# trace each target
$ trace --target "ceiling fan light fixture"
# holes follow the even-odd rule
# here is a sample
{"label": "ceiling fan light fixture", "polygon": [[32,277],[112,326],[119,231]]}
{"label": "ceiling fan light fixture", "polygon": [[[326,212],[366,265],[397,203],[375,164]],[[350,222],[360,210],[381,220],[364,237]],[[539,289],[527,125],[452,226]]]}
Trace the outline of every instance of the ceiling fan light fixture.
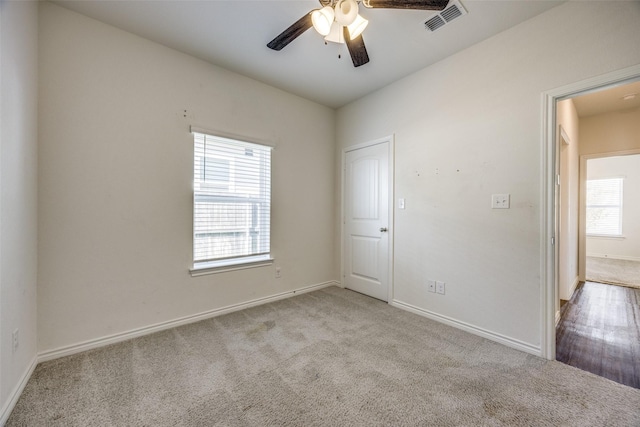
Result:
{"label": "ceiling fan light fixture", "polygon": [[347,26],[349,33],[351,41],[352,40],[358,37],[365,29],[368,25],[369,21],[358,14],[356,18],[353,23]]}
{"label": "ceiling fan light fixture", "polygon": [[343,32],[343,26],[336,22],[334,22],[332,26],[329,34],[324,38],[326,42],[331,42],[341,44],[345,43]]}
{"label": "ceiling fan light fixture", "polygon": [[356,0],[338,0],[335,6],[335,18],[337,22],[343,26],[348,26],[352,24],[356,19],[358,15],[358,4]]}
{"label": "ceiling fan light fixture", "polygon": [[314,10],[311,15],[312,20],[312,24],[315,30],[322,36],[326,36],[330,33],[332,25],[334,21],[334,10],[330,6],[326,6],[321,9]]}

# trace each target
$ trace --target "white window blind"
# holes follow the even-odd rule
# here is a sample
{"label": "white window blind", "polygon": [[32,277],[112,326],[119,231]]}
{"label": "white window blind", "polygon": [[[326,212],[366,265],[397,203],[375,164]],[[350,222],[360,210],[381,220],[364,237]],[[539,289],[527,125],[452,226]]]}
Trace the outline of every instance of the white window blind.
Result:
{"label": "white window blind", "polygon": [[231,264],[247,259],[247,262],[260,256],[268,256],[270,251],[271,147],[225,138],[194,132],[194,200],[193,249],[194,267],[215,261],[227,261]]}
{"label": "white window blind", "polygon": [[588,235],[617,236],[622,235],[622,222],[623,178],[609,178],[603,179],[587,180],[587,219],[586,224]]}

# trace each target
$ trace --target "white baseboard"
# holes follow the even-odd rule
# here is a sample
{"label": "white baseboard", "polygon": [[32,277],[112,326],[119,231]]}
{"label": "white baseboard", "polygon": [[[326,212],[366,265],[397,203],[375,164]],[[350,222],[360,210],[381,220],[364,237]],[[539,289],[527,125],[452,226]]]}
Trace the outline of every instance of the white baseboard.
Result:
{"label": "white baseboard", "polygon": [[37,365],[38,361],[37,357],[35,355],[27,368],[23,374],[19,382],[15,387],[10,394],[6,403],[2,408],[2,410],[0,413],[0,426],[4,426],[8,419],[17,402],[23,391],[27,383],[34,371]]}
{"label": "white baseboard", "polygon": [[580,282],[579,276],[576,276],[569,290],[569,300],[572,297],[575,291],[575,290]]}
{"label": "white baseboard", "polygon": [[135,338],[168,329],[226,314],[252,307],[284,299],[297,295],[313,291],[332,286],[341,286],[336,280],[323,283],[307,286],[294,290],[256,299],[242,303],[232,305],[156,324],[78,343],[39,353],[37,358],[38,363],[55,359]]}
{"label": "white baseboard", "polygon": [[599,254],[595,253],[593,254],[588,252],[587,257],[614,259],[621,260],[636,261],[640,262],[640,257],[627,256],[621,255]]}
{"label": "white baseboard", "polygon": [[390,304],[395,307],[411,312],[465,331],[516,349],[524,352],[538,356],[543,357],[542,352],[540,347],[493,332],[461,321],[426,310],[398,300],[393,300]]}

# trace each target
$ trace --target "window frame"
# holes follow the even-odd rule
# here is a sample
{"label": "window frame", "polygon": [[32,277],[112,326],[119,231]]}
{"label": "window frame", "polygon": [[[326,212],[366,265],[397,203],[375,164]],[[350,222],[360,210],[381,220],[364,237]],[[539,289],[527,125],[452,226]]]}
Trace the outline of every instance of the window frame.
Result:
{"label": "window frame", "polygon": [[[272,265],[274,261],[271,250],[271,210],[272,194],[271,187],[273,172],[272,162],[275,146],[267,142],[252,140],[242,136],[232,135],[225,133],[190,126],[192,154],[191,158],[192,172],[192,197],[191,258],[191,267],[188,272],[194,277],[209,274],[253,268]],[[268,229],[269,238],[268,245],[268,252],[254,255],[235,256],[201,261],[196,261],[195,243],[196,237],[196,199],[214,196],[199,194],[196,188],[196,159],[197,155],[195,150],[197,134],[211,137],[221,141],[228,140],[232,143],[243,145],[249,150],[252,145],[261,150],[269,149],[268,173],[265,181],[259,181],[260,186],[267,182],[269,195],[268,202],[269,206],[268,215],[269,222]],[[211,158],[221,160],[229,160],[230,175],[227,184],[231,189],[234,185],[234,176],[232,171],[235,166],[232,159],[227,159],[223,156],[201,154],[200,159]],[[217,182],[212,182],[213,189],[219,187]]]}
{"label": "window frame", "polygon": [[[585,231],[586,237],[605,238],[623,238],[623,211],[624,189],[624,177],[618,176],[587,179],[586,184],[585,217]],[[617,208],[618,210],[617,232],[615,233],[589,232],[588,221],[589,223],[589,212],[590,208]],[[589,204],[589,182],[598,181],[610,181],[613,180],[617,181],[619,186],[619,196],[617,204]]]}

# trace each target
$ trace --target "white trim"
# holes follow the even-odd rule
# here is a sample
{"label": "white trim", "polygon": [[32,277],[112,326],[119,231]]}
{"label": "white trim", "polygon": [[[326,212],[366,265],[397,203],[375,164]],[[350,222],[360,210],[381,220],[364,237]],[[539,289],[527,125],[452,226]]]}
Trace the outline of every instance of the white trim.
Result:
{"label": "white trim", "polygon": [[189,270],[191,277],[195,277],[212,274],[241,270],[260,267],[269,266],[274,263],[274,258],[268,255],[264,256],[260,256],[243,258],[236,258],[231,260],[227,260],[210,262],[204,262],[196,263],[193,268]]}
{"label": "white trim", "polygon": [[339,286],[338,282],[334,281],[329,281],[323,283],[302,287],[295,290],[280,293],[220,308],[159,323],[152,325],[82,342],[45,351],[38,354],[38,363],[74,354],[127,340],[203,320],[260,305],[273,302],[291,297],[299,294],[306,293],[332,286]]}
{"label": "white trim", "polygon": [[342,288],[346,289],[344,282],[346,278],[345,275],[344,260],[345,256],[344,245],[345,212],[345,205],[344,201],[345,197],[346,169],[346,149],[343,149],[342,154],[342,161],[340,173],[341,179],[341,184],[340,191],[341,189],[340,200],[340,216],[339,220],[340,224],[340,239],[339,243],[340,261],[340,279]]}
{"label": "white trim", "polygon": [[592,257],[610,259],[623,260],[640,262],[640,257],[629,256],[621,255],[599,254],[596,254],[588,253],[587,255],[588,257]]}
{"label": "white trim", "polygon": [[[580,155],[580,159],[588,160],[600,158],[613,157],[629,155],[633,155],[640,154],[640,149],[629,149],[631,150],[614,151]],[[618,176],[608,176],[608,178],[626,178],[625,174]]]}
{"label": "white trim", "polygon": [[579,193],[578,198],[579,200],[578,211],[578,274],[582,280],[586,280],[586,243],[587,239],[586,234],[586,196],[587,168],[587,157],[584,155],[579,155],[579,176],[578,189]]}
{"label": "white trim", "polygon": [[553,95],[543,93],[542,106],[541,134],[542,138],[540,162],[541,172],[541,179],[540,204],[541,208],[540,223],[540,275],[542,283],[540,287],[541,323],[541,356],[551,360],[555,359],[555,325],[553,315],[556,311],[556,290],[558,285],[556,281],[556,260],[555,229],[556,217],[555,212],[556,160],[556,99]]}
{"label": "white trim", "polygon": [[[580,282],[579,276],[576,276],[572,285],[570,286],[569,291],[569,299],[571,299],[576,288]],[[561,310],[557,310],[555,316],[555,327],[557,328],[561,319]]]}
{"label": "white trim", "polygon": [[571,98],[578,96],[596,92],[604,88],[608,89],[623,85],[640,79],[640,64],[629,67],[573,83],[545,92],[545,94],[551,95],[555,100],[559,100]]}
{"label": "white trim", "polygon": [[14,388],[9,395],[7,401],[0,414],[0,426],[4,426],[7,421],[19,398],[24,390],[27,383],[31,377],[38,363],[38,359],[35,355],[27,368],[24,372],[18,384]]}
{"label": "white trim", "polygon": [[580,282],[579,276],[576,276],[574,280],[569,289],[569,300],[572,297],[575,291],[575,290]]}
{"label": "white trim", "polygon": [[393,300],[390,305],[422,316],[430,319],[465,331],[473,334],[524,352],[538,356],[542,356],[540,347],[500,334],[460,321],[450,317],[441,315],[437,313],[417,307],[413,305],[397,300]]}
{"label": "white trim", "polygon": [[246,136],[218,130],[213,130],[193,125],[189,125],[189,133],[199,133],[209,135],[209,136],[225,138],[253,144],[261,146],[265,146],[274,149],[276,148],[276,144],[272,143],[272,142]]}
{"label": "white trim", "polygon": [[348,152],[353,151],[388,142],[394,141],[394,134],[388,136],[366,142],[348,146],[343,149],[343,154]]}
{"label": "white trim", "polygon": [[388,301],[393,301],[394,297],[394,254],[395,210],[395,133],[387,137],[389,145],[388,149],[388,195],[389,199],[388,204],[388,215],[389,223],[391,226],[389,232],[389,238],[388,255],[389,259],[388,266]]}
{"label": "white trim", "polygon": [[596,91],[604,87],[613,87],[622,85],[631,81],[640,79],[640,65],[633,66],[567,85],[542,93],[541,166],[541,201],[540,246],[541,308],[541,329],[542,333],[541,342],[541,355],[548,359],[555,359],[555,286],[555,246],[550,245],[554,231],[555,217],[554,213],[555,179],[556,117],[556,101],[587,93]]}

